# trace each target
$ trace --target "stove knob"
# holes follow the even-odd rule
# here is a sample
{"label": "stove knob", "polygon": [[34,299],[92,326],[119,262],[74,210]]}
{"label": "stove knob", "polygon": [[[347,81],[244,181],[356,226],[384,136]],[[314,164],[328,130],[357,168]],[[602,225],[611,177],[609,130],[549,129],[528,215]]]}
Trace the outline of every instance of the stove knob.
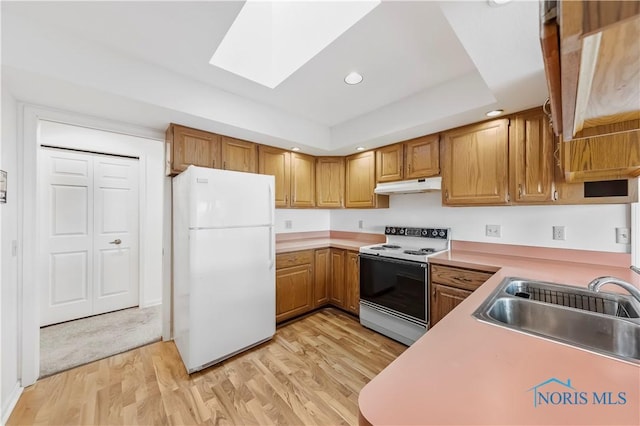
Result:
{"label": "stove knob", "polygon": [[428,230],[426,229],[422,229],[421,234],[423,237],[427,237],[428,235]]}
{"label": "stove knob", "polygon": [[385,230],[385,234],[389,234],[391,233],[391,229],[390,227],[386,227]]}
{"label": "stove knob", "polygon": [[439,232],[439,236],[441,237],[445,237],[445,232],[444,230],[440,230]]}
{"label": "stove knob", "polygon": [[431,234],[434,238],[435,237],[438,235],[438,232],[435,230],[433,230]]}
{"label": "stove knob", "polygon": [[404,235],[405,234],[405,230],[404,228],[400,228],[398,233],[401,235]]}
{"label": "stove knob", "polygon": [[396,232],[396,228],[394,227],[395,228],[391,228],[391,234],[395,234]]}

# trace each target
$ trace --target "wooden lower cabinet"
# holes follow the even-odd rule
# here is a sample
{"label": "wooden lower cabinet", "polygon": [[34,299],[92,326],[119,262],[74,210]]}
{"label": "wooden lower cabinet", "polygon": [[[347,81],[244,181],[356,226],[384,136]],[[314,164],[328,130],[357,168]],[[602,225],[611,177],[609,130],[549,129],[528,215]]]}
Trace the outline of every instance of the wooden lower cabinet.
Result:
{"label": "wooden lower cabinet", "polygon": [[314,306],[313,299],[314,288],[313,287],[313,262],[314,254],[312,250],[307,250],[298,252],[286,253],[277,255],[276,260],[276,322],[280,322],[312,310]]}
{"label": "wooden lower cabinet", "polygon": [[314,286],[313,307],[316,308],[329,303],[329,297],[331,281],[331,263],[330,248],[322,249],[315,250],[314,281]]}
{"label": "wooden lower cabinet", "polygon": [[359,313],[360,290],[359,289],[359,257],[357,252],[348,251],[346,255],[345,276],[345,309],[352,313],[358,315]]}
{"label": "wooden lower cabinet", "polygon": [[346,250],[331,248],[330,251],[331,271],[330,298],[330,303],[341,308],[345,308],[345,260]]}
{"label": "wooden lower cabinet", "polygon": [[460,268],[431,264],[430,269],[430,327],[432,327],[458,305],[476,289],[492,276],[493,272]]}
{"label": "wooden lower cabinet", "polygon": [[278,323],[306,313],[323,306],[330,305],[343,309],[355,315],[359,315],[359,261],[358,252],[332,248],[309,250],[278,254],[276,258],[276,322]]}
{"label": "wooden lower cabinet", "polygon": [[432,284],[431,293],[431,301],[430,324],[432,326],[434,325],[451,311],[467,297],[473,292],[470,291],[437,284]]}

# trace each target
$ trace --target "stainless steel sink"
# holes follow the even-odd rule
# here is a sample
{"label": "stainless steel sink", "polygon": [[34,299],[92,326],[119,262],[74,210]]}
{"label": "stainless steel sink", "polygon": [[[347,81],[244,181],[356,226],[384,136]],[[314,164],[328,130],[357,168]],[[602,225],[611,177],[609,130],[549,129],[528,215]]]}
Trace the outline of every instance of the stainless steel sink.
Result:
{"label": "stainless steel sink", "polygon": [[640,364],[640,305],[635,299],[621,294],[597,293],[576,287],[507,277],[473,314],[479,320],[514,330],[560,342],[601,354]]}

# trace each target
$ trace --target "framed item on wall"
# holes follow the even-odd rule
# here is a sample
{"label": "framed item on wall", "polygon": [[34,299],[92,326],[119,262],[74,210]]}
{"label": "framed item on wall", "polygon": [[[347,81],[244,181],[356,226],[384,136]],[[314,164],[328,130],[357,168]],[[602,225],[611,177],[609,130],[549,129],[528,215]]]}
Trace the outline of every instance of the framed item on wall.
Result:
{"label": "framed item on wall", "polygon": [[2,170],[0,170],[0,203],[6,203],[7,179],[7,172]]}

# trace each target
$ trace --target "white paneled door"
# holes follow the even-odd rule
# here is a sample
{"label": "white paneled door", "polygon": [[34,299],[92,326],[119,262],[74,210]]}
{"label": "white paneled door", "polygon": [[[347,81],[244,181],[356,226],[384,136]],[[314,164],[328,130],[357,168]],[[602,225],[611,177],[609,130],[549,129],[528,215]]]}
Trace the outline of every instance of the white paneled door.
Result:
{"label": "white paneled door", "polygon": [[134,159],[48,148],[41,148],[40,204],[41,258],[40,324],[43,326],[138,305],[139,295],[138,214],[139,199],[138,192],[138,160]]}

